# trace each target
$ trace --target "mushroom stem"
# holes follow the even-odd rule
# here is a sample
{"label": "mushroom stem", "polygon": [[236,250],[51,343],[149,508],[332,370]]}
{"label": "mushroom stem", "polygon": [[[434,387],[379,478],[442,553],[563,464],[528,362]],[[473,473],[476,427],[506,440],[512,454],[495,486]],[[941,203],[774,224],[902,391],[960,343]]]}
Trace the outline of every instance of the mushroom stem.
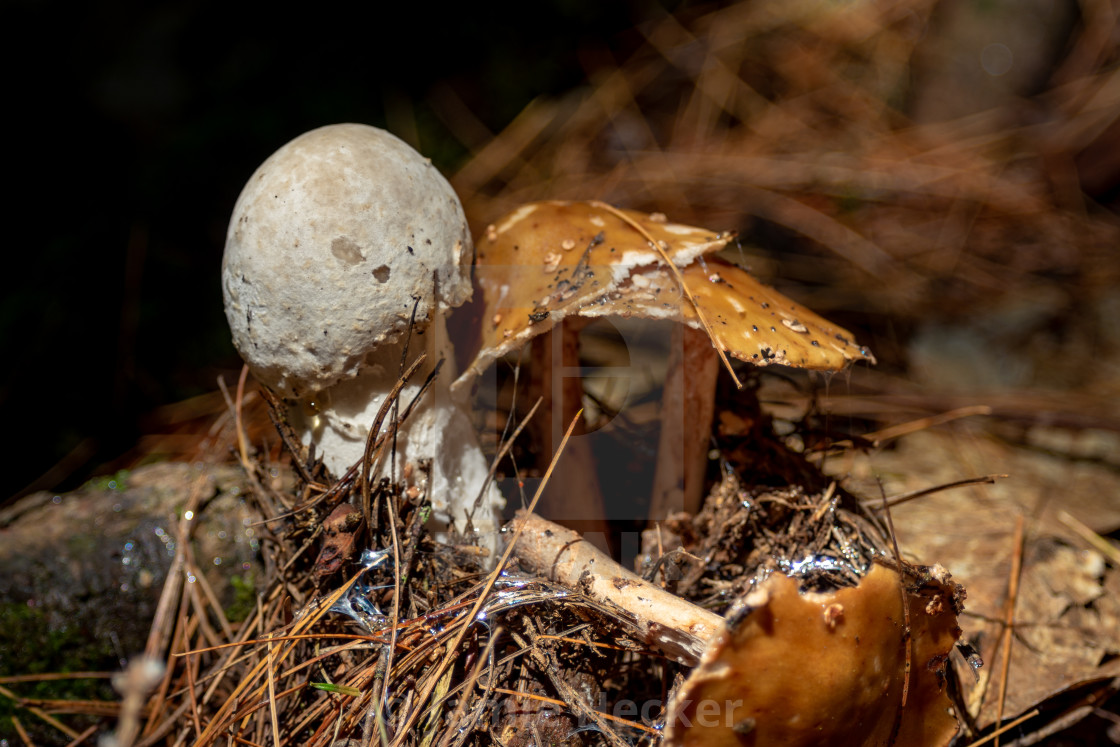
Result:
{"label": "mushroom stem", "polygon": [[[419,485],[430,497],[436,520],[445,525],[452,523],[463,532],[470,503],[457,496],[478,496],[485,480],[488,467],[468,415],[456,403],[447,386],[454,377],[454,360],[443,317],[438,317],[423,332],[412,334],[405,367],[424,351],[428,357],[399,394],[401,411],[416,397],[439,360],[444,359],[443,368],[406,423],[402,423],[397,434],[397,451],[384,461],[379,476],[395,475],[399,480],[407,463],[417,467],[430,463],[428,482]],[[367,435],[380,407],[398,380],[404,350],[404,340],[379,348],[376,361],[353,379],[343,380],[315,396],[315,404],[293,420],[305,444],[313,444],[330,472],[339,476],[364,457]],[[491,512],[476,512],[474,528],[486,534],[498,529]],[[388,431],[393,425],[388,420],[381,430]],[[494,493],[486,502],[501,501]],[[424,470],[414,470],[420,476]]]}
{"label": "mushroom stem", "polygon": [[[564,320],[558,327],[534,339],[531,344],[532,362],[531,399],[543,398],[542,413],[552,413],[536,425],[540,454],[546,456],[553,453],[563,434],[563,424],[572,422],[582,405],[582,381],[579,375],[579,334],[588,321],[574,318]],[[555,471],[541,499],[538,510],[565,525],[579,531],[603,550],[608,546],[608,525],[594,457],[588,439],[572,437],[560,458],[562,468]],[[586,425],[581,417],[572,436],[586,435]]]}
{"label": "mushroom stem", "polygon": [[702,499],[715,403],[715,390],[720,368],[720,357],[707,333],[679,323],[673,327],[670,353],[661,408],[661,427],[656,468],[649,517],[650,521],[661,521],[677,510],[695,514],[699,511]]}
{"label": "mushroom stem", "polygon": [[691,666],[698,663],[708,640],[720,629],[722,618],[652,584],[626,569],[587,542],[576,532],[522,510],[517,512],[514,522],[522,524],[522,532],[513,551],[523,567],[601,601],[615,606],[632,615],[646,642],[680,663]]}

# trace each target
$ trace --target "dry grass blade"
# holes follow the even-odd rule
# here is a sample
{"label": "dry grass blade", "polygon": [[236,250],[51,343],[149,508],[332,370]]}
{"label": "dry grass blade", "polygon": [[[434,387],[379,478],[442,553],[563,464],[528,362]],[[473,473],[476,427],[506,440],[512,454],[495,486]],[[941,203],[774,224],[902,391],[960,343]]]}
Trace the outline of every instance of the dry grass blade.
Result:
{"label": "dry grass blade", "polygon": [[[219,732],[227,726],[237,710],[237,705],[243,697],[251,700],[261,698],[268,688],[268,684],[258,685],[258,680],[266,671],[271,673],[273,662],[283,661],[294,649],[295,641],[291,641],[276,654],[260,660],[255,664],[238,684],[225,702],[206,726],[196,743],[201,747],[212,743],[218,739]],[[292,630],[294,634],[307,629],[321,618],[349,589],[366,570],[362,569],[329,596],[305,609],[303,615],[293,623]],[[177,656],[184,656],[190,654],[182,653]]]}
{"label": "dry grass blade", "polygon": [[28,747],[34,747],[34,743],[30,736],[27,732],[18,718],[14,716],[11,719],[13,725],[16,729],[18,735],[24,744]]}
{"label": "dry grass blade", "polygon": [[[885,503],[886,507],[893,507],[923,497],[947,490],[986,484],[994,484],[997,479],[1008,478],[1009,474],[992,474],[973,478],[967,478],[909,492],[893,496],[887,499]],[[879,499],[868,499],[863,501],[864,506],[874,509],[883,505],[883,501]]]}
{"label": "dry grass blade", "polygon": [[[912,639],[910,613],[908,597],[904,581],[900,575],[899,585],[901,605],[904,624],[902,640],[905,650],[904,679],[901,697],[901,704],[904,709],[908,701],[912,663]],[[904,567],[887,498],[880,482],[881,504],[885,515],[895,560],[900,569]],[[900,708],[899,719],[903,713]]]}
{"label": "dry grass blade", "polygon": [[77,732],[71,729],[37,706],[32,704],[31,701],[21,698],[6,688],[0,686],[0,695],[21,706],[41,720],[65,734],[72,739],[77,739]]}
{"label": "dry grass blade", "polygon": [[22,683],[82,679],[109,679],[115,674],[111,672],[59,672],[55,673],[46,673],[17,675],[0,677],[0,685]]}
{"label": "dry grass blade", "polygon": [[1120,549],[1103,537],[1090,529],[1090,528],[1067,512],[1063,510],[1057,513],[1057,519],[1073,531],[1087,543],[1107,558],[1115,565],[1120,566]]}
{"label": "dry grass blade", "polygon": [[[494,692],[508,695],[518,698],[526,698],[540,701],[567,708],[570,706],[563,701],[538,695],[501,688],[494,688]],[[632,721],[607,713],[600,714],[603,719],[611,721],[615,723],[653,735],[659,734],[659,731],[641,723]]]}
{"label": "dry grass blade", "polygon": [[966,417],[992,415],[992,407],[985,405],[978,405],[959,408],[940,414],[921,418],[894,426],[869,433],[863,437],[879,446],[884,442],[926,429],[945,424]]}
{"label": "dry grass blade", "polygon": [[606,203],[595,201],[593,204],[612,213],[644,237],[650,246],[655,249],[664,264],[673,275],[681,292],[687,299],[704,329],[718,353],[723,364],[737,388],[742,389],[743,385],[736,375],[726,354],[726,346],[716,334],[703,310],[697,303],[689,287],[685,282],[678,267],[666,253],[665,249],[645,228],[618,209]]}
{"label": "dry grass blade", "polygon": [[502,461],[510,451],[513,445],[537,412],[543,401],[543,397],[539,397],[532,406],[510,436],[504,441],[492,461],[482,488],[475,500],[472,509],[472,513],[481,504],[482,498],[487,487],[492,481]]}
{"label": "dry grass blade", "polygon": [[94,725],[89,727],[78,735],[77,733],[65,747],[78,747],[78,746],[86,743],[98,730],[98,726]]}
{"label": "dry grass blade", "polygon": [[[185,667],[185,671],[187,683],[188,701],[190,705],[189,712],[194,723],[195,734],[196,738],[202,733],[202,727],[200,719],[200,712],[196,692],[196,662],[188,659]],[[183,645],[184,649],[190,649],[190,642],[186,628],[184,626],[183,633]]]}
{"label": "dry grass blade", "polygon": [[21,698],[8,692],[3,694],[16,702],[22,707],[30,710],[38,710],[45,715],[54,714],[82,714],[103,717],[118,717],[121,711],[121,703],[114,701],[63,699]]}
{"label": "dry grass blade", "polygon": [[1039,709],[1034,709],[995,730],[990,734],[976,741],[969,744],[968,747],[980,747],[990,741],[994,740],[997,745],[1000,736],[1039,714]]}
{"label": "dry grass blade", "polygon": [[[1021,515],[1017,517],[1013,541],[1012,565],[1009,577],[1008,595],[1005,606],[1004,629],[1002,640],[1002,650],[1001,675],[997,707],[996,724],[1002,721],[1005,701],[1007,692],[1011,658],[1011,651],[1014,638],[1015,624],[1015,608],[1018,596],[1022,568],[1025,519]],[[998,733],[993,743],[998,747],[999,739]]]}
{"label": "dry grass blade", "polygon": [[236,433],[239,455],[243,466],[248,469],[250,464],[248,454],[248,440],[245,431],[242,417],[245,385],[249,372],[248,364],[243,366],[238,379],[235,409],[234,407]]}
{"label": "dry grass blade", "polygon": [[274,747],[280,747],[280,730],[277,712],[275,683],[274,664],[273,644],[270,640],[267,645],[267,654],[266,659],[269,713],[272,730],[272,734]]}

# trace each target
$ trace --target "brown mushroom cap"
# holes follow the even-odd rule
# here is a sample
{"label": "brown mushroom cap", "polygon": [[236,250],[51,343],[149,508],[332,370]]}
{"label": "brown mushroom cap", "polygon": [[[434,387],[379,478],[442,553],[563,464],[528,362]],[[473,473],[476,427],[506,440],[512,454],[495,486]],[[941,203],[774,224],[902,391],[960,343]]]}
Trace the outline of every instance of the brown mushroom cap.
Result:
{"label": "brown mushroom cap", "polygon": [[[876,564],[857,586],[826,593],[798,593],[797,581],[780,574],[773,575],[751,594],[757,599],[754,609],[731,629],[723,628],[708,645],[699,667],[693,671],[670,703],[665,744],[674,747],[739,747],[744,744],[803,745],[946,745],[958,729],[945,688],[945,669],[951,649],[958,636],[956,588],[947,577],[929,579],[917,589],[907,589],[911,635],[910,676],[906,683],[906,661],[899,573]],[[903,706],[903,690],[908,684],[907,699]]]}
{"label": "brown mushroom cap", "polygon": [[[667,222],[663,215],[616,209],[598,202],[547,201],[523,205],[490,227],[477,243],[476,276],[485,304],[480,351],[457,385],[470,381],[499,357],[520,348],[570,314],[588,317],[615,316],[675,320],[699,329],[709,326],[716,345],[734,357],[760,365],[777,364],[827,371],[839,371],[855,360],[875,360],[868,350],[856,344],[851,334],[759,282],[742,269],[706,255],[724,248],[735,235]],[[666,265],[665,258],[671,259],[681,276]]]}

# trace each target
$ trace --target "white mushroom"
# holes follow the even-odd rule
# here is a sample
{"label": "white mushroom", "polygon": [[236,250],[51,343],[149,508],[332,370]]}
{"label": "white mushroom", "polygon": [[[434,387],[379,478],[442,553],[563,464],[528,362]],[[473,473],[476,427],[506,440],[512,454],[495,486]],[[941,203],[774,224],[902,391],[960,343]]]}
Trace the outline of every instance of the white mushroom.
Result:
{"label": "white mushroom", "polygon": [[[430,496],[436,519],[463,530],[466,514],[482,487],[488,469],[467,415],[453,403],[446,384],[455,378],[454,359],[444,320],[447,312],[470,298],[473,245],[458,197],[433,165],[394,135],[366,125],[338,124],[309,131],[283,146],[256,170],[238,198],[228,230],[223,267],[225,308],[235,345],[258,380],[298,404],[293,416],[306,444],[313,445],[329,471],[338,477],[362,458],[368,432],[381,405],[400,375],[403,349],[414,310],[416,319],[408,352],[410,362],[423,351],[428,359],[399,396],[402,408],[411,401],[438,360],[443,359],[443,370],[398,435],[397,476],[407,464],[431,460]],[[489,488],[472,523],[481,533],[496,531],[504,501],[495,488]]]}

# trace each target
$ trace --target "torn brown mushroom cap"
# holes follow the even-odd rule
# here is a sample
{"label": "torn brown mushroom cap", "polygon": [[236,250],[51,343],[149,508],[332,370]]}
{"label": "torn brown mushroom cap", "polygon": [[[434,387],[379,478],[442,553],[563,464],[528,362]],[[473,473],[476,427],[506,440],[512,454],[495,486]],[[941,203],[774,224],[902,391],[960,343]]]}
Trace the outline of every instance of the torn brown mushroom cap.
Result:
{"label": "torn brown mushroom cap", "polygon": [[[855,360],[875,361],[868,350],[857,345],[850,334],[754,279],[745,271],[718,259],[702,257],[724,248],[734,235],[668,222],[663,215],[616,209],[597,202],[550,201],[526,204],[489,227],[476,243],[476,278],[485,302],[480,350],[455,387],[466,385],[498,358],[521,347],[571,314],[587,317],[614,316],[675,320],[702,330],[708,321],[716,345],[734,357],[760,365],[777,364],[838,372]],[[681,277],[666,265],[665,258],[671,259]]]}
{"label": "torn brown mushroom cap", "polygon": [[475,277],[486,301],[480,352],[458,384],[472,379],[496,359],[525,345],[529,340],[553,327],[569,314],[579,314],[602,301],[627,281],[634,268],[654,265],[663,260],[658,251],[633,225],[642,226],[676,264],[683,267],[702,255],[722,249],[734,235],[667,222],[664,215],[614,209],[601,203],[574,201],[548,201],[524,204],[488,227],[476,244]]}
{"label": "torn brown mushroom cap", "polygon": [[[960,632],[956,619],[959,588],[949,580],[930,579],[916,589],[907,589],[912,640],[909,683],[905,676],[906,661],[899,573],[876,564],[857,586],[826,593],[798,593],[796,580],[775,573],[746,598],[755,608],[729,630],[726,626],[707,646],[700,665],[690,675],[670,703],[665,744],[674,747],[739,747],[743,745],[946,745],[958,729],[945,688],[945,670],[950,652]],[[907,699],[903,707],[903,690],[908,684]]]}
{"label": "torn brown mushroom cap", "polygon": [[610,315],[676,319],[696,329],[704,329],[698,313],[703,313],[717,344],[734,357],[760,366],[776,364],[821,371],[839,371],[855,360],[875,361],[869,350],[856,344],[850,333],[758,281],[745,270],[717,258],[709,258],[680,269],[680,276],[695,302],[695,308],[677,288],[677,281],[665,266],[640,268],[614,292],[599,303],[583,308],[580,313],[586,316]]}

